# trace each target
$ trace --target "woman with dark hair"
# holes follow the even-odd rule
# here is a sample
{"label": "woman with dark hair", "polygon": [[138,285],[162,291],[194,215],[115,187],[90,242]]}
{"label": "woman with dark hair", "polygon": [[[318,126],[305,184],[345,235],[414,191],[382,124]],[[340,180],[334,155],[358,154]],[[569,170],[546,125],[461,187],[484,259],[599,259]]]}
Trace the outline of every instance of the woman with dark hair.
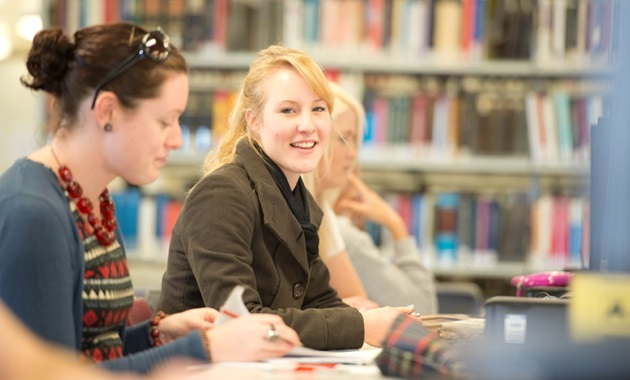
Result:
{"label": "woman with dark hair", "polygon": [[[201,360],[256,360],[283,355],[300,342],[297,335],[275,315],[250,316],[212,329],[218,311],[206,307],[168,316],[160,312],[153,320],[129,328],[124,325],[133,302],[133,289],[113,203],[106,186],[117,177],[136,185],[147,184],[155,180],[170,151],[181,146],[182,138],[179,118],[186,107],[189,89],[187,62],[162,30],[147,31],[134,24],[118,23],[87,27],[76,32],[72,39],[59,29],[45,29],[36,35],[27,62],[29,76],[22,78],[22,84],[34,90],[42,90],[53,96],[49,143],[16,162],[0,178],[0,298],[27,326],[44,339],[77,350],[88,361],[104,362],[107,368],[146,372],[168,357],[185,356]],[[278,333],[285,339],[263,339]]]}

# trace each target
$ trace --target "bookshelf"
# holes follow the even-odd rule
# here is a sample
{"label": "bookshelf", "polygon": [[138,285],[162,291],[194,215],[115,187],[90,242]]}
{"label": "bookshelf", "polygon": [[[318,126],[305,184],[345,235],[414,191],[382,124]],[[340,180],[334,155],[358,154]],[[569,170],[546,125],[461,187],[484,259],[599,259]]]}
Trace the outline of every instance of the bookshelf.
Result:
{"label": "bookshelf", "polygon": [[[370,54],[369,60],[361,59],[361,53],[337,56],[315,51],[311,56],[324,67],[344,71],[350,71],[397,74],[442,75],[449,75],[463,76],[467,75],[540,78],[551,77],[557,78],[562,77],[593,77],[610,75],[613,70],[608,64],[592,64],[576,62],[534,62],[518,60],[483,61],[451,61],[436,57],[426,57],[421,60],[401,57],[394,57]],[[245,52],[223,53],[216,55],[205,53],[187,52],[186,57],[192,69],[247,70],[249,64],[255,57],[255,52]]]}
{"label": "bookshelf", "polygon": [[[89,24],[125,19],[150,26],[161,25],[184,51],[191,68],[191,97],[183,118],[185,147],[171,156],[158,183],[142,191],[153,202],[165,193],[170,201],[178,202],[198,176],[206,151],[220,136],[234,93],[257,50],[279,41],[307,51],[338,81],[365,102],[369,124],[360,160],[366,180],[402,207],[410,207],[412,199],[424,199],[425,214],[414,216],[414,210],[400,210],[409,217],[408,227],[426,238],[420,245],[431,254],[436,274],[443,276],[497,278],[577,264],[575,257],[569,263],[570,249],[578,250],[579,262],[588,256],[588,208],[585,182],[589,176],[589,129],[605,111],[609,75],[613,74],[617,0],[293,0],[253,1],[249,0],[49,0],[45,2],[50,22],[71,30]],[[518,231],[508,232],[489,216],[485,226],[469,225],[467,233],[476,237],[524,234],[517,252],[499,252],[499,241],[455,253],[455,261],[439,265],[438,235],[445,232],[462,239],[464,233],[451,224],[450,231],[440,231],[438,200],[453,197],[477,211],[513,222],[519,214]],[[163,256],[138,253],[138,261],[161,262]],[[540,230],[559,223],[566,229],[553,236]],[[157,230],[164,234],[169,224],[160,220]],[[515,198],[524,205],[514,211]],[[160,211],[146,214],[161,218]]]}
{"label": "bookshelf", "polygon": [[[424,157],[421,152],[414,151],[414,147],[406,146],[382,146],[378,147],[364,147],[360,153],[359,160],[363,170],[374,171],[401,171],[446,173],[497,174],[537,175],[587,177],[590,169],[585,165],[579,165],[564,163],[538,164],[525,157],[501,157],[475,156],[428,159]],[[192,166],[201,166],[206,156],[205,152],[199,152],[177,151],[170,154],[167,164],[171,167],[180,169]]]}

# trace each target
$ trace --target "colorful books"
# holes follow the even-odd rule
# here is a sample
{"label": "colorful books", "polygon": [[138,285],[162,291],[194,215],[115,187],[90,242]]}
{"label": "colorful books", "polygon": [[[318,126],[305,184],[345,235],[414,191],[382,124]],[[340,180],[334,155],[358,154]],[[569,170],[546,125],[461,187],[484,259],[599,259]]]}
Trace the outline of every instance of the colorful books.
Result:
{"label": "colorful books", "polygon": [[124,241],[128,256],[151,260],[166,260],[171,233],[182,207],[182,202],[164,194],[151,195],[141,193],[139,189],[133,187],[120,191],[112,192],[112,198],[116,206],[117,219]]}
{"label": "colorful books", "polygon": [[252,1],[228,0],[57,0],[51,7],[51,20],[70,31],[89,25],[123,20],[139,23],[148,27],[162,26],[171,36],[175,44],[189,52],[199,52],[212,55],[226,52],[255,51],[276,42],[282,42],[289,46],[329,54],[351,57],[381,55],[402,59],[460,59],[474,61],[490,59],[533,59],[542,63],[560,61],[608,63],[614,54],[615,0],[520,0],[516,1],[466,0],[278,0]]}
{"label": "colorful books", "polygon": [[[584,197],[544,194],[532,202],[524,191],[514,191],[505,193],[481,194],[470,192],[387,193],[385,197],[400,214],[420,247],[424,261],[436,268],[493,268],[499,263],[524,262],[534,270],[560,269],[570,267],[580,269],[588,256],[589,212],[588,200]],[[365,227],[377,244],[383,244],[391,239],[380,227],[370,224]]]}

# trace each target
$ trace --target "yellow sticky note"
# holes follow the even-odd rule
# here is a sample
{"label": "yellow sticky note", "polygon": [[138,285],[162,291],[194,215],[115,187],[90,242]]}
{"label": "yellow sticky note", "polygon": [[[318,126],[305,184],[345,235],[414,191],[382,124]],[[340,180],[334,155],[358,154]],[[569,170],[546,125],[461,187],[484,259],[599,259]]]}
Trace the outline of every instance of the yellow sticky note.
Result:
{"label": "yellow sticky note", "polygon": [[572,296],[569,306],[569,317],[571,337],[577,342],[595,341],[606,336],[623,336],[630,337],[630,275],[603,273],[596,274],[590,273],[578,273],[572,278],[570,286]]}

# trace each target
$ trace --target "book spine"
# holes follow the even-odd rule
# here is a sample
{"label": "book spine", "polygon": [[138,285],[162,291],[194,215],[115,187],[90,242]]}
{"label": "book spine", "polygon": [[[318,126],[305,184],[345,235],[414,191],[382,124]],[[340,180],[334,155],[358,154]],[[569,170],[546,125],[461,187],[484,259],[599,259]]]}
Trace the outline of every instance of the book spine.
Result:
{"label": "book spine", "polygon": [[564,92],[556,92],[553,96],[555,109],[556,123],[558,134],[559,149],[560,159],[564,162],[571,162],[573,155],[572,129],[570,114],[570,103],[568,95]]}
{"label": "book spine", "polygon": [[563,268],[568,254],[568,232],[569,228],[568,224],[567,201],[566,197],[559,196],[553,198],[552,205],[552,220],[551,243],[551,253],[550,257],[551,261],[548,265],[553,268]]}
{"label": "book spine", "polygon": [[576,60],[578,53],[578,0],[566,0],[566,18],[565,41],[566,56],[564,57],[568,60]]}
{"label": "book spine", "polygon": [[566,0],[553,0],[552,9],[552,15],[553,19],[552,24],[552,53],[554,58],[560,60],[565,58],[566,48]]}
{"label": "book spine", "polygon": [[542,108],[542,121],[547,139],[546,148],[546,157],[548,162],[555,163],[559,162],[560,156],[559,131],[556,114],[553,96],[545,94],[546,95],[541,95],[541,99],[542,103],[538,106]]}
{"label": "book spine", "polygon": [[366,124],[365,129],[363,133],[363,143],[366,145],[373,145],[376,141],[376,131],[375,133],[376,125],[376,119],[374,106],[376,101],[376,94],[374,90],[367,88],[364,93],[363,102],[364,107],[366,112]]}
{"label": "book spine", "polygon": [[552,0],[538,0],[537,16],[536,45],[535,54],[537,62],[546,62],[552,59],[552,27],[553,23]]}
{"label": "book spine", "polygon": [[426,146],[427,142],[427,105],[426,96],[422,93],[418,93],[413,96],[411,107],[411,117],[410,136],[409,140],[411,144],[421,147]]}
{"label": "book spine", "polygon": [[583,224],[583,201],[579,198],[571,198],[569,202],[569,213],[568,217],[569,223],[569,245],[568,249],[569,255],[568,266],[575,268],[582,269],[582,260]]}
{"label": "book spine", "polygon": [[423,246],[422,234],[423,226],[425,222],[423,219],[423,195],[420,193],[413,193],[411,196],[412,218],[412,225],[410,231],[416,242],[418,248]]}
{"label": "book spine", "polygon": [[384,16],[385,12],[385,0],[367,0],[367,20],[366,24],[367,28],[368,44],[371,51],[376,52],[381,51],[385,45],[383,40],[385,24]]}
{"label": "book spine", "polygon": [[475,60],[480,60],[485,58],[486,54],[485,50],[486,46],[486,28],[486,20],[487,0],[476,0],[476,8],[474,13],[475,17],[474,22],[474,31],[472,51],[472,58]]}
{"label": "book spine", "polygon": [[300,0],[284,0],[283,19],[283,39],[285,46],[298,49],[302,48],[303,43],[302,36],[301,24],[304,19],[304,2]]}
{"label": "book spine", "polygon": [[457,210],[459,198],[457,194],[453,193],[442,193],[437,195],[435,207],[436,207],[436,217],[435,215],[436,231],[435,237],[437,260],[437,265],[444,267],[451,267],[455,265],[457,261]]}
{"label": "book spine", "polygon": [[138,209],[137,232],[138,242],[136,250],[139,258],[144,259],[152,259],[158,251],[158,244],[156,235],[157,213],[157,204],[154,197],[145,195],[140,198]]}
{"label": "book spine", "polygon": [[435,19],[433,37],[433,51],[435,55],[443,59],[450,59],[458,57],[460,50],[460,43],[462,15],[461,2],[452,0],[436,0],[434,17]]}
{"label": "book spine", "polygon": [[229,0],[214,0],[213,19],[212,25],[213,27],[212,33],[213,39],[213,43],[222,51],[227,51],[227,22],[228,14]]}
{"label": "book spine", "polygon": [[113,192],[111,195],[116,207],[117,221],[127,249],[132,253],[131,257],[137,252],[138,246],[138,231],[140,196],[140,191],[136,188],[130,188],[120,192]]}
{"label": "book spine", "polygon": [[550,260],[552,248],[552,230],[555,222],[553,218],[553,200],[550,195],[545,194],[536,201],[532,209],[532,237],[531,252],[529,256],[529,267],[535,270],[542,270],[550,268]]}
{"label": "book spine", "polygon": [[374,131],[375,143],[382,146],[387,142],[388,130],[389,107],[389,103],[387,99],[382,97],[377,97],[374,101]]}
{"label": "book spine", "polygon": [[475,12],[476,0],[462,0],[461,5],[461,16],[462,20],[461,27],[460,48],[463,57],[467,59],[471,57],[473,45],[475,28]]}

